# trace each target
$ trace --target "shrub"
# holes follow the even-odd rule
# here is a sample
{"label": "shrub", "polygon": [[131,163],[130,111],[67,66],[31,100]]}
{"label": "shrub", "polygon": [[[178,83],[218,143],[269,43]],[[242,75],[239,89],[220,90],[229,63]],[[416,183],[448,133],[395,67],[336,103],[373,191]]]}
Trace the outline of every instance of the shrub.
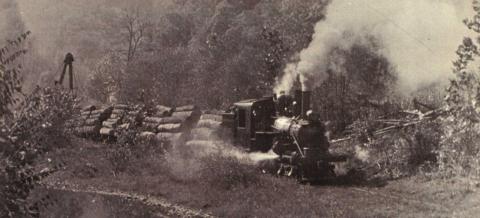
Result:
{"label": "shrub", "polygon": [[131,149],[128,145],[115,144],[113,148],[109,149],[106,154],[107,160],[112,164],[113,170],[114,175],[118,175],[117,174],[125,171],[128,167],[133,157]]}
{"label": "shrub", "polygon": [[[375,137],[370,133],[356,133],[360,136],[356,139],[355,156],[357,160],[352,163],[358,166],[353,167],[362,169],[368,179],[375,177],[379,177],[385,179],[394,179],[415,174],[422,167],[436,162],[436,155],[440,142],[440,137],[442,133],[441,124],[437,121],[425,121],[411,128],[396,130],[384,135]],[[358,128],[368,129],[368,127],[360,127]]]}
{"label": "shrub", "polygon": [[21,217],[38,216],[38,205],[42,202],[31,205],[26,201],[31,191],[40,180],[54,171],[56,167],[38,172],[34,169],[34,163],[42,153],[64,145],[69,143],[65,126],[65,122],[69,119],[73,113],[77,100],[73,95],[60,89],[52,89],[48,88],[42,89],[38,88],[31,95],[27,96],[19,106],[11,121],[7,124],[2,125],[2,134],[7,140],[2,146],[2,168],[0,174],[0,217]]}
{"label": "shrub", "polygon": [[451,116],[444,119],[443,120],[444,135],[442,136],[441,145],[437,152],[438,158],[438,176],[445,178],[448,178],[456,176],[469,177],[476,180],[480,179],[480,165],[479,161],[480,155],[480,149],[479,145],[480,139],[480,123],[458,122],[455,116]]}

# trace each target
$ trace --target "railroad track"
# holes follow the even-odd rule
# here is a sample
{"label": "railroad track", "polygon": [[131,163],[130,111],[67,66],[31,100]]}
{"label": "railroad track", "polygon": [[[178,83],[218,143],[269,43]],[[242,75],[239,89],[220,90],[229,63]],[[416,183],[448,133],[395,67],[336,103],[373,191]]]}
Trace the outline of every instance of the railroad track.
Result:
{"label": "railroad track", "polygon": [[68,192],[73,193],[90,194],[103,196],[116,197],[138,202],[148,206],[157,207],[161,208],[162,214],[166,217],[181,217],[204,218],[213,218],[216,216],[213,216],[200,210],[193,209],[168,202],[166,199],[145,195],[134,193],[130,193],[119,191],[99,190],[92,188],[75,188],[68,184],[58,183],[54,185],[50,184],[40,184],[48,190]]}

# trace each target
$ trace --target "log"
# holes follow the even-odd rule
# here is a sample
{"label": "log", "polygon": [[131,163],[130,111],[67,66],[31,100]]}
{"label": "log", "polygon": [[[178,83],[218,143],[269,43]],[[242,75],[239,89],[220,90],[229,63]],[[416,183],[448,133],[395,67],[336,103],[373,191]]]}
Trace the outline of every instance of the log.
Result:
{"label": "log", "polygon": [[115,111],[116,109],[125,110],[129,110],[133,109],[129,106],[125,104],[115,104],[114,107]]}
{"label": "log", "polygon": [[82,112],[81,113],[82,118],[83,117],[90,116],[92,113],[92,111],[84,111]]}
{"label": "log", "polygon": [[110,118],[106,120],[106,121],[110,122],[114,122],[118,124],[119,122],[120,124],[121,119],[119,118]]}
{"label": "log", "polygon": [[175,108],[175,112],[190,111],[198,110],[196,109],[198,108],[194,105],[185,105],[187,106],[183,106]]}
{"label": "log", "polygon": [[159,132],[180,132],[181,130],[181,124],[177,123],[178,124],[164,124],[158,125],[157,130]]}
{"label": "log", "polygon": [[202,114],[200,118],[200,120],[211,120],[219,122],[222,122],[222,117],[221,115],[209,114]]}
{"label": "log", "polygon": [[130,124],[126,123],[124,124],[122,124],[118,126],[118,129],[129,129],[130,128]]}
{"label": "log", "polygon": [[85,121],[83,125],[86,126],[92,126],[101,125],[102,122],[98,119],[96,118],[89,118],[89,119]]}
{"label": "log", "polygon": [[115,114],[113,112],[110,116],[110,119],[120,119],[120,121],[123,117],[123,116],[119,114]]}
{"label": "log", "polygon": [[99,127],[93,126],[87,126],[83,127],[75,128],[74,132],[75,132],[79,135],[85,136],[94,135],[98,134],[100,129]]}
{"label": "log", "polygon": [[100,129],[100,134],[102,135],[109,136],[113,136],[114,134],[114,129],[110,128],[104,128],[106,127]]}
{"label": "log", "polygon": [[146,123],[150,123],[157,124],[161,121],[162,121],[163,118],[157,117],[145,117],[144,122]]}
{"label": "log", "polygon": [[106,108],[102,108],[94,110],[93,110],[89,113],[92,115],[104,114],[108,114],[111,113],[112,109],[113,111],[112,107],[108,107]]}
{"label": "log", "polygon": [[102,125],[104,127],[105,127],[109,128],[114,129],[116,128],[118,124],[118,120],[109,120],[111,119],[108,120],[103,122]]}
{"label": "log", "polygon": [[111,114],[112,110],[111,108],[104,108],[106,109],[101,109],[93,111],[92,112],[88,117],[89,119],[91,118],[95,118],[100,120],[103,121],[109,118]]}
{"label": "log", "polygon": [[202,119],[197,123],[197,127],[199,128],[202,127],[214,129],[219,129],[221,126],[221,122],[213,120],[207,119],[202,120]]}
{"label": "log", "polygon": [[156,115],[161,117],[170,116],[172,112],[172,108],[161,105],[158,105],[155,107],[156,111]]}
{"label": "log", "polygon": [[139,115],[141,113],[138,111],[130,111],[127,113],[128,115],[129,116],[135,117]]}
{"label": "log", "polygon": [[174,112],[172,115],[172,117],[176,117],[184,121],[191,118],[193,114],[194,111],[180,111],[178,112]]}
{"label": "log", "polygon": [[128,113],[128,111],[123,109],[119,109],[115,108],[112,112],[112,114],[122,115],[122,116]]}
{"label": "log", "polygon": [[155,133],[147,131],[143,131],[145,132],[142,132],[137,136],[143,139],[148,139],[152,138],[153,139],[156,135]]}
{"label": "log", "polygon": [[152,123],[143,123],[143,127],[142,125],[143,129],[144,129],[148,131],[155,132],[157,132],[157,128],[158,124]]}
{"label": "log", "polygon": [[146,117],[144,120],[145,123],[154,123],[159,125],[161,124],[178,123],[182,123],[183,120],[177,117],[167,117],[163,118],[153,117]]}
{"label": "log", "polygon": [[221,116],[224,112],[224,111],[214,109],[212,110],[208,110],[204,111],[204,114],[215,115]]}

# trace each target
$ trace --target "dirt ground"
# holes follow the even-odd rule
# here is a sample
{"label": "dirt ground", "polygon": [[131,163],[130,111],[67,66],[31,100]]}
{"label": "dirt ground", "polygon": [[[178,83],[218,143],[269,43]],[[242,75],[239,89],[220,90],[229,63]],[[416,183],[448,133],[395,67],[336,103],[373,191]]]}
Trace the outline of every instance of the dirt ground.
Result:
{"label": "dirt ground", "polygon": [[[162,158],[157,158],[153,155],[138,161],[134,161],[123,173],[112,174],[111,165],[105,156],[108,146],[81,140],[75,149],[66,149],[50,155],[63,157],[66,167],[44,180],[44,186],[63,204],[53,204],[45,210],[44,217],[55,217],[59,207],[66,211],[77,211],[68,217],[140,217],[205,216],[209,215],[221,217],[476,217],[480,209],[478,203],[480,196],[478,185],[465,180],[430,180],[418,176],[377,184],[339,184],[334,182],[312,185],[301,185],[289,178],[280,178],[269,175],[260,175],[257,183],[247,186],[238,186],[228,189],[223,189],[210,184],[205,185],[202,181],[185,181],[171,175],[162,165]],[[91,202],[101,202],[99,206]],[[98,213],[93,213],[97,207]],[[117,213],[124,210],[129,212]]]}

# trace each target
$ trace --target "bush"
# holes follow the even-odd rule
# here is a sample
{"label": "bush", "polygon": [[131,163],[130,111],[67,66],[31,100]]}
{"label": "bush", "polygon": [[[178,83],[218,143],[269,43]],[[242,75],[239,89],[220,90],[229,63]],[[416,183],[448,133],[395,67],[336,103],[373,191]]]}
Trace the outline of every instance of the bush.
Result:
{"label": "bush", "polygon": [[441,146],[437,152],[438,156],[438,174],[440,177],[447,178],[458,176],[467,177],[478,180],[480,179],[480,165],[479,161],[480,155],[480,148],[479,144],[480,140],[480,123],[458,122],[454,116],[450,116],[443,120],[444,134],[441,141]]}
{"label": "bush", "polygon": [[107,159],[111,164],[113,168],[113,172],[115,176],[119,173],[123,172],[127,169],[130,164],[133,157],[133,155],[131,149],[128,145],[123,145],[117,144],[112,148],[107,151],[106,155]]}
{"label": "bush", "polygon": [[358,160],[353,162],[355,168],[361,168],[366,174],[368,180],[374,177],[386,179],[395,179],[407,176],[413,175],[425,166],[436,162],[436,153],[439,147],[442,131],[440,123],[436,121],[425,121],[412,128],[394,131],[376,138],[372,136],[368,136],[368,133],[360,134],[356,141],[355,157]]}
{"label": "bush", "polygon": [[2,145],[2,168],[0,172],[0,217],[23,217],[38,216],[38,202],[32,205],[26,201],[31,191],[40,180],[54,171],[56,167],[38,172],[34,169],[34,163],[42,153],[51,150],[60,146],[64,146],[69,143],[68,136],[65,126],[66,121],[70,119],[78,100],[68,92],[58,89],[52,89],[48,88],[42,89],[38,88],[32,94],[26,97],[24,101],[20,104],[12,119],[8,123],[2,125],[2,134],[7,140]]}

